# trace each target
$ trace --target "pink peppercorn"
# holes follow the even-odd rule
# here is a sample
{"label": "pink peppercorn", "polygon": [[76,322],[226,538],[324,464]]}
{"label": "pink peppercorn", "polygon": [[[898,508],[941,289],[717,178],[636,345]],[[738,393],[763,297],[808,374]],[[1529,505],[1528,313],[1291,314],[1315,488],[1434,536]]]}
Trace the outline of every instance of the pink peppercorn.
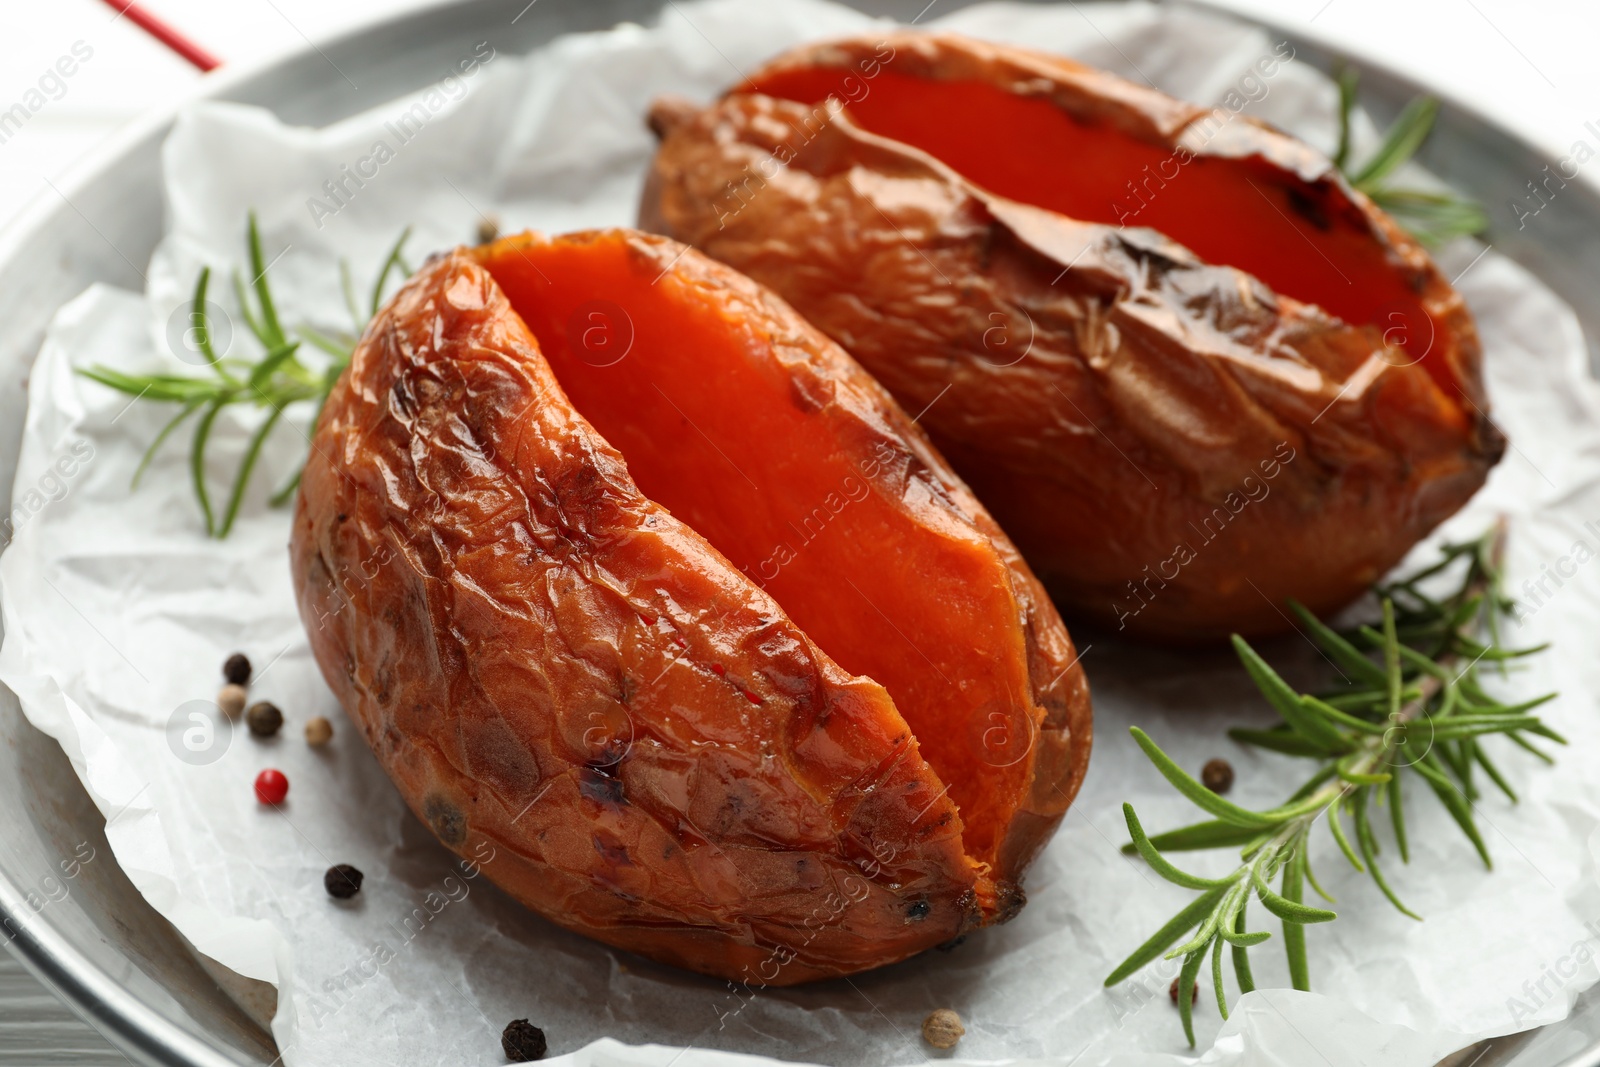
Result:
{"label": "pink peppercorn", "polygon": [[269,769],[261,772],[256,778],[254,788],[256,796],[259,802],[266,805],[279,805],[286,799],[289,788],[288,780],[281,772],[274,769]]}

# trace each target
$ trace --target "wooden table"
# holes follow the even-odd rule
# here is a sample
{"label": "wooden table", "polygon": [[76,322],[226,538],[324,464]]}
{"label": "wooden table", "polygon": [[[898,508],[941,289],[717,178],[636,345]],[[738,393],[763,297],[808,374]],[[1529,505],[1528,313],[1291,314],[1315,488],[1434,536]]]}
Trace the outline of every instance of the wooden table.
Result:
{"label": "wooden table", "polygon": [[128,1067],[129,1060],[42,986],[8,951],[0,951],[0,1067]]}

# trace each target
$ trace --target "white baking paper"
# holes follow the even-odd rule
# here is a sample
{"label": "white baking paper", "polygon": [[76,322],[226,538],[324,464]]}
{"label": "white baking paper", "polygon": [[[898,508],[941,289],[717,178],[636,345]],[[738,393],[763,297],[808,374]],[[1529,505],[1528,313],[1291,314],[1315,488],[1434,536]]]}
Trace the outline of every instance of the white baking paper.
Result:
{"label": "white baking paper", "polygon": [[[919,1023],[931,1008],[952,1007],[967,1021],[961,1058],[1050,1064],[1427,1064],[1477,1039],[1557,1020],[1599,975],[1600,889],[1596,884],[1600,667],[1591,648],[1600,608],[1600,404],[1572,313],[1514,264],[1467,244],[1443,255],[1482,326],[1495,413],[1514,445],[1480,497],[1445,532],[1468,536],[1501,511],[1511,516],[1511,586],[1531,590],[1517,642],[1553,641],[1556,649],[1505,683],[1514,692],[1563,691],[1547,715],[1574,743],[1552,770],[1509,747],[1500,760],[1524,796],[1517,807],[1491,793],[1478,809],[1498,869],[1487,874],[1430,796],[1412,797],[1413,863],[1388,865],[1396,889],[1426,922],[1401,917],[1320,838],[1314,860],[1343,914],[1308,935],[1316,994],[1290,992],[1277,946],[1255,950],[1259,992],[1243,997],[1224,1026],[1203,988],[1197,1053],[1183,1045],[1164,964],[1108,992],[1102,976],[1190,896],[1119,854],[1124,799],[1155,829],[1195,818],[1132,746],[1126,727],[1139,723],[1190,768],[1222,755],[1238,768],[1237,800],[1270,806],[1298,782],[1295,761],[1245,751],[1222,738],[1227,724],[1271,718],[1230,655],[1149,650],[1081,632],[1099,734],[1086,789],[1028,879],[1029,905],[1013,924],[855,980],[749,994],[585,941],[532,916],[453,858],[411,816],[322,683],[296,615],[287,574],[288,517],[264,498],[301,460],[305,413],[273,439],[231,539],[202,536],[179,438],[158,456],[137,492],[128,487],[137,459],[171,409],[135,402],[73,374],[85,365],[184,372],[168,339],[201,264],[214,267],[213,297],[234,319],[232,346],[250,351],[223,278],[241,263],[245,213],[258,213],[273,285],[287,321],[348,329],[336,261],[348,258],[362,300],[385,248],[408,223],[412,259],[468,239],[486,213],[508,228],[629,224],[652,143],[640,119],[650,98],[669,90],[706,99],[764,58],[802,39],[860,30],[868,19],[822,2],[670,3],[659,25],[566,38],[527,58],[502,54],[487,40],[438,89],[322,130],[290,129],[256,108],[202,103],[182,117],[165,150],[169,234],[150,266],[146,294],[96,287],[59,311],[33,372],[10,547],[0,559],[5,631],[0,670],[34,723],[58,739],[107,819],[111,848],[136,885],[205,955],[281,990],[274,1030],[287,1064],[497,1064],[501,1026],[524,1016],[545,1028],[559,1062],[578,1064],[751,1064],[759,1057],[863,1067],[923,1062]],[[1333,139],[1333,88],[1302,62],[1252,74],[1276,43],[1258,32],[1178,7],[1077,4],[1055,7],[990,4],[930,23],[1062,51],[1200,102],[1248,101],[1248,110],[1325,145]],[[191,703],[214,698],[223,657],[242,648],[258,665],[252,698],[277,702],[290,720],[278,739],[189,735]],[[253,419],[231,412],[218,423],[209,473],[214,487],[234,468]],[[351,905],[331,903],[320,885],[325,867],[347,861],[367,872],[365,889]],[[282,813],[258,806],[250,783],[264,766],[284,769],[293,789]],[[1310,684],[1319,664],[1297,637],[1264,649]],[[307,748],[300,729],[316,713],[333,719],[337,735],[326,751]]]}

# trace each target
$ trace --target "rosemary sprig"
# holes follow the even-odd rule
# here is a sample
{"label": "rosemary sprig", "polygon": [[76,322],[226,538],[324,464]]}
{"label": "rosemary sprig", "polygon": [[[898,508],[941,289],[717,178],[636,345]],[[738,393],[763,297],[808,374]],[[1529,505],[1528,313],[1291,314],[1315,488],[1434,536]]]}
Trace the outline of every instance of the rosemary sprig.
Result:
{"label": "rosemary sprig", "polygon": [[1388,177],[1413,157],[1429,135],[1436,120],[1439,106],[1437,100],[1422,96],[1411,101],[1388,130],[1375,153],[1360,167],[1350,162],[1352,116],[1357,97],[1358,71],[1347,67],[1339,75],[1339,134],[1333,161],[1351,183],[1394,217],[1426,245],[1437,246],[1452,238],[1480,234],[1488,227],[1488,215],[1476,201],[1449,193],[1388,186]]}
{"label": "rosemary sprig", "polygon": [[[231,280],[241,316],[263,352],[252,360],[217,355],[206,299],[212,274],[209,267],[202,269],[196,281],[189,317],[195,344],[210,365],[211,375],[191,376],[166,374],[132,375],[101,365],[79,370],[86,377],[138,399],[177,404],[179,408],[146,449],[132,479],[135,488],[162,445],[182,425],[198,414],[190,446],[190,478],[207,534],[220,539],[230,534],[263,447],[291,404],[313,402],[317,414],[347,364],[359,336],[380,305],[391,273],[411,274],[401,252],[411,230],[404,230],[388,255],[373,287],[370,311],[363,316],[349,300],[355,333],[330,337],[308,326],[297,326],[292,333],[283,327],[267,276],[267,268],[255,215],[250,213],[247,230],[247,251],[251,278],[248,282],[235,270]],[[219,518],[206,479],[206,452],[213,426],[223,409],[238,403],[266,409],[267,415],[248,441]],[[298,472],[270,498],[275,508],[290,500],[301,477]],[[321,367],[313,367],[300,358],[301,343],[308,343],[328,356]],[[341,272],[348,295],[349,268],[341,262]]]}
{"label": "rosemary sprig", "polygon": [[[1132,736],[1160,773],[1210,819],[1153,836],[1146,834],[1131,805],[1123,805],[1131,842],[1123,851],[1138,853],[1162,878],[1201,894],[1127,958],[1104,982],[1111,987],[1158,958],[1182,959],[1178,1004],[1185,1034],[1194,1043],[1190,998],[1207,952],[1219,1013],[1228,1017],[1222,960],[1226,945],[1241,994],[1254,988],[1246,950],[1271,936],[1264,930],[1247,931],[1246,911],[1252,897],[1280,921],[1293,987],[1310,989],[1304,926],[1334,920],[1335,912],[1305,903],[1305,886],[1333,904],[1315,880],[1307,844],[1320,819],[1351,866],[1370,875],[1378,889],[1401,913],[1420,920],[1400,899],[1381,868],[1373,810],[1387,805],[1397,856],[1409,863],[1402,783],[1410,770],[1437,797],[1489,868],[1493,864],[1474,817],[1478,770],[1514,803],[1517,796],[1482,744],[1486,736],[1500,735],[1548,760],[1534,738],[1565,744],[1563,738],[1531,712],[1555,695],[1509,704],[1487,693],[1478,674],[1483,663],[1500,666],[1541,649],[1507,650],[1500,645],[1498,621],[1513,605],[1500,588],[1505,529],[1503,520],[1477,541],[1446,545],[1439,562],[1405,579],[1376,588],[1382,609],[1380,624],[1339,633],[1298,605],[1292,605],[1307,635],[1344,676],[1342,684],[1318,695],[1296,693],[1241,637],[1232,640],[1245,669],[1283,721],[1269,730],[1235,729],[1229,733],[1237,741],[1316,761],[1318,768],[1299,790],[1280,806],[1257,812],[1232,803],[1195,780],[1136,726]],[[1240,866],[1222,878],[1201,878],[1172,865],[1166,853],[1239,847]],[[1427,589],[1451,573],[1459,579],[1452,593],[1437,597]]]}
{"label": "rosemary sprig", "polygon": [[1355,92],[1360,75],[1348,66],[1339,75],[1339,142],[1332,159],[1348,180],[1426,245],[1439,246],[1454,237],[1471,237],[1487,229],[1491,218],[1477,201],[1448,192],[1401,188],[1387,185],[1390,176],[1413,157],[1433,130],[1439,102],[1429,96],[1419,96],[1402,110],[1372,156],[1358,167],[1350,161],[1350,119],[1355,111]]}

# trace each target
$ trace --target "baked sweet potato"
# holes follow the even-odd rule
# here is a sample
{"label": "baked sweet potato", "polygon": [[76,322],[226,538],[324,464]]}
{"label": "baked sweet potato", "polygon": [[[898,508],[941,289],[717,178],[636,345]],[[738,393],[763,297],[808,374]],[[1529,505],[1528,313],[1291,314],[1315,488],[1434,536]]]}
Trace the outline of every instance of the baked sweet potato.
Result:
{"label": "baked sweet potato", "polygon": [[321,671],[413,809],[446,845],[481,862],[492,880],[550,920],[623,949],[750,984],[788,984],[887,964],[1016,913],[1023,870],[1056,826],[1082,780],[1091,740],[1088,692],[1065,627],[1011,544],[888,394],[835,345],[759,285],[675,242],[626,230],[547,239],[530,234],[432,259],[373,321],[320,419],[293,521],[292,568],[302,613]]}
{"label": "baked sweet potato", "polygon": [[1155,638],[1197,640],[1286,628],[1286,597],[1324,613],[1349,602],[1475,492],[1504,447],[1487,414],[1477,333],[1466,306],[1421,247],[1307,145],[1254,120],[1185,103],[1068,60],[946,35],[906,34],[806,46],[775,61],[709,108],[661,100],[650,118],[662,141],[643,196],[641,225],[690,243],[772,288],[851,353],[905,405],[1014,540],[1065,611]]}

